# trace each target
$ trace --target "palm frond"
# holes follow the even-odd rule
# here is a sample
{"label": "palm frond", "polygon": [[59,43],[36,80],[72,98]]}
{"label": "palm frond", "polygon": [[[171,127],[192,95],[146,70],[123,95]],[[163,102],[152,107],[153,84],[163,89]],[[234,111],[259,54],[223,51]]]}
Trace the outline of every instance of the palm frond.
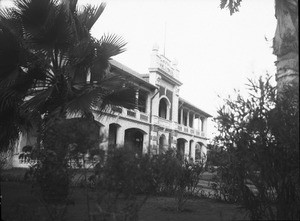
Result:
{"label": "palm frond", "polygon": [[51,95],[53,94],[54,88],[55,87],[48,87],[43,90],[37,93],[34,94],[36,95],[32,97],[27,100],[22,104],[22,108],[27,110],[29,111],[40,112],[41,114],[46,112],[47,107],[48,109],[47,105],[51,99]]}
{"label": "palm frond", "polygon": [[104,109],[108,105],[114,105],[121,106],[129,108],[133,107],[135,101],[133,95],[128,93],[128,88],[121,87],[126,80],[120,76],[116,75],[109,75],[104,78],[100,81],[88,84],[86,83],[77,84],[73,85],[73,96],[67,104],[68,112],[73,114],[77,114],[81,115],[85,112],[90,112],[96,110],[100,110]]}
{"label": "palm frond", "polygon": [[90,31],[93,26],[103,12],[106,6],[106,3],[101,3],[100,6],[92,6],[90,5],[84,6],[84,9],[82,11],[78,12],[78,18],[81,24],[82,25],[88,30],[86,31]]}
{"label": "palm frond", "polygon": [[106,105],[107,106],[119,106],[124,107],[129,109],[133,109],[135,106],[135,93],[132,89],[131,87],[124,87],[125,83],[129,84],[128,83],[128,79],[126,79],[119,75],[114,75],[112,76],[107,76],[105,79],[105,83],[103,83],[103,87],[108,90],[110,90],[110,93],[103,97],[103,100],[102,100],[100,109],[104,109]]}
{"label": "palm frond", "polygon": [[110,94],[103,99],[102,104],[103,107],[108,106],[119,106],[124,107],[128,109],[134,109],[135,107],[135,100],[133,94],[127,89],[121,88],[117,91],[115,91]]}
{"label": "palm frond", "polygon": [[[70,58],[70,63],[75,69],[74,71],[75,79],[85,80],[89,70],[91,74],[91,81],[101,81],[106,74],[109,66],[109,59],[113,56],[118,54],[124,51],[125,44],[121,38],[112,34],[111,36],[105,36],[99,41],[93,40],[95,39],[89,40],[83,40],[72,49],[69,54]],[[78,83],[78,80],[74,81]]]}
{"label": "palm frond", "polygon": [[4,121],[6,118],[6,120],[8,119],[6,113],[4,118],[0,116],[0,122],[1,120],[0,129],[1,133],[0,134],[0,143],[1,151],[5,151],[9,149],[14,146],[19,137],[20,129],[17,125],[17,123],[12,123],[13,120],[14,122],[14,118],[10,119],[12,120],[8,122]]}
{"label": "palm frond", "polygon": [[4,8],[0,9],[0,22],[1,26],[6,27],[16,38],[21,39],[22,39],[22,22],[20,22],[20,18],[18,16],[17,10],[15,7],[11,7],[9,8]]}
{"label": "palm frond", "polygon": [[78,0],[69,0],[68,4],[69,2],[69,9],[71,13],[75,13],[76,12]]}
{"label": "palm frond", "polygon": [[13,81],[14,82],[17,77],[19,72],[18,68],[20,47],[14,35],[5,27],[1,25],[0,26],[0,88],[4,86],[10,85]]}
{"label": "palm frond", "polygon": [[107,34],[103,35],[99,42],[99,45],[97,49],[97,56],[100,58],[105,58],[107,59],[111,57],[119,54],[125,51],[125,47],[127,43],[123,40],[123,38],[117,35],[113,34]]}
{"label": "palm frond", "polygon": [[[130,97],[126,98],[127,91],[122,86],[126,79],[109,73],[110,60],[112,56],[122,53],[126,44],[120,36],[108,34],[103,36],[99,41],[91,37],[90,30],[105,9],[105,3],[95,7],[88,5],[81,12],[77,7],[77,0],[62,1],[58,0],[19,0],[15,2],[15,7],[0,10],[0,117],[2,130],[2,119],[7,119],[5,125],[11,125],[11,138],[7,134],[0,138],[0,142],[9,141],[15,140],[25,122],[21,116],[26,112],[32,120],[39,118],[45,113],[44,123],[48,121],[51,117],[64,114],[66,110],[72,113],[84,115],[92,111],[112,104],[131,108],[134,102]],[[89,71],[91,75],[91,83],[86,83],[86,78]],[[8,117],[11,112],[15,117]]]}
{"label": "palm frond", "polygon": [[68,63],[73,70],[70,70],[69,75],[76,82],[84,80],[85,82],[88,70],[88,69],[92,64],[95,56],[95,52],[94,43],[87,39],[81,41],[69,50],[67,59]]}
{"label": "palm frond", "polygon": [[72,98],[70,100],[66,105],[67,112],[71,114],[80,115],[84,114],[85,112],[89,112],[94,108],[96,108],[99,103],[100,102],[101,102],[106,93],[110,93],[107,90],[103,89],[100,85],[86,84],[84,85],[76,85],[78,86],[73,88],[74,93]]}
{"label": "palm frond", "polygon": [[49,10],[47,18],[44,23],[42,27],[37,29],[32,30],[28,29],[25,29],[26,33],[26,39],[33,49],[39,50],[43,50],[50,58],[52,55],[54,50],[63,50],[65,51],[75,43],[73,38],[74,34],[72,28],[69,23],[67,19],[66,10],[64,6],[60,5],[54,7]]}
{"label": "palm frond", "polygon": [[49,16],[49,14],[53,8],[57,5],[57,1],[55,0],[17,0],[19,1],[15,1],[16,11],[18,15],[22,21],[22,23],[26,29],[28,29],[32,30],[41,28],[45,23]]}

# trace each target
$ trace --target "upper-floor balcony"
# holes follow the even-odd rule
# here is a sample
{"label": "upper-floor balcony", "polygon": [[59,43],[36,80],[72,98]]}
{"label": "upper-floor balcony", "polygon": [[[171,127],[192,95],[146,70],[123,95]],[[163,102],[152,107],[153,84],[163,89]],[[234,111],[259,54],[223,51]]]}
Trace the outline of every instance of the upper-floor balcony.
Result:
{"label": "upper-floor balcony", "polygon": [[177,130],[180,132],[182,132],[198,136],[205,138],[206,137],[206,133],[203,131],[201,131],[197,129],[186,126],[182,124],[177,124]]}
{"label": "upper-floor balcony", "polygon": [[206,137],[206,133],[197,129],[187,126],[178,123],[158,116],[152,115],[152,123],[159,126],[170,130],[174,130],[195,136],[199,136],[204,138]]}
{"label": "upper-floor balcony", "polygon": [[150,119],[149,114],[143,112],[136,109],[128,109],[123,107],[113,106],[107,110],[106,113],[110,113],[116,116],[117,117],[121,117],[127,119],[143,122],[150,123]]}

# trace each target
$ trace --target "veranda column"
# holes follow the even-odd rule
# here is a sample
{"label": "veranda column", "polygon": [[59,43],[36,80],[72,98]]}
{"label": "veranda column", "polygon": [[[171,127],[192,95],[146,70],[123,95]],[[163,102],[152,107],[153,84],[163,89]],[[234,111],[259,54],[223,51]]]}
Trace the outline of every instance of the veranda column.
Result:
{"label": "veranda column", "polygon": [[117,147],[123,146],[124,144],[125,135],[125,131],[124,128],[120,127],[117,128],[117,132],[116,141]]}
{"label": "veranda column", "polygon": [[192,142],[191,148],[191,152],[190,155],[193,160],[194,163],[195,161],[195,150],[196,142],[194,142],[196,141]]}
{"label": "veranda column", "polygon": [[150,105],[151,99],[149,94],[148,93],[146,100],[146,110],[145,110],[148,115],[150,112]]}
{"label": "veranda column", "polygon": [[200,118],[201,126],[201,130],[199,131],[203,132],[204,128],[204,126],[203,121],[204,121],[202,117]]}
{"label": "veranda column", "polygon": [[184,146],[184,159],[188,159],[189,153],[189,142],[187,141],[185,141]]}
{"label": "veranda column", "polygon": [[149,139],[150,139],[149,135],[145,133],[143,136],[143,147],[142,152],[143,154],[147,154],[148,152]]}
{"label": "veranda column", "polygon": [[195,113],[193,113],[193,117],[192,120],[193,118],[192,123],[192,128],[195,129],[194,126],[195,117]]}
{"label": "veranda column", "polygon": [[203,118],[203,132],[206,136],[206,128],[207,124],[206,126],[207,122],[207,119],[205,118]]}
{"label": "veranda column", "polygon": [[136,89],[135,92],[135,109],[138,110],[139,100],[139,89]]}
{"label": "veranda column", "polygon": [[190,126],[189,123],[189,119],[190,111],[187,111],[187,126],[189,127]]}
{"label": "veranda column", "polygon": [[183,108],[181,108],[181,125],[183,125],[184,124],[183,119]]}

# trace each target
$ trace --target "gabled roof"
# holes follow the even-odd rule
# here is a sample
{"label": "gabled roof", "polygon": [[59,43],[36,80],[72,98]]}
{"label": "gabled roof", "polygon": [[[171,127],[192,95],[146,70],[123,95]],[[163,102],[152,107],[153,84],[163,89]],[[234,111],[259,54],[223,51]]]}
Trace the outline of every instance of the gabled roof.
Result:
{"label": "gabled roof", "polygon": [[152,90],[156,89],[156,86],[153,85],[148,82],[144,79],[143,80],[142,75],[128,67],[115,60],[111,59],[113,60],[110,60],[110,63],[113,71],[114,69],[120,71],[122,74],[123,75],[129,79],[135,82],[137,85],[142,86],[148,89]]}
{"label": "gabled roof", "polygon": [[185,106],[190,109],[195,111],[196,112],[201,114],[206,117],[211,117],[213,116],[209,114],[197,107],[186,100],[180,97],[179,98],[179,103],[180,103],[184,106]]}

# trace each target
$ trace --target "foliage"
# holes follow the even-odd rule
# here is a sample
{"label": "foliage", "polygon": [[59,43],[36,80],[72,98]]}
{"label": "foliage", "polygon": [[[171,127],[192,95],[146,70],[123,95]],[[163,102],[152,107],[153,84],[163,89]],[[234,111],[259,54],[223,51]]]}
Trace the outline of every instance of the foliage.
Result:
{"label": "foliage", "polygon": [[[21,132],[37,124],[40,132],[44,132],[48,122],[55,117],[64,118],[68,115],[85,116],[95,110],[99,110],[99,107],[104,108],[107,103],[114,103],[114,99],[107,97],[120,90],[119,85],[123,79],[119,76],[111,75],[109,71],[111,57],[123,52],[125,44],[121,38],[112,34],[105,35],[98,40],[91,36],[90,31],[104,10],[105,4],[95,7],[88,5],[79,9],[76,0],[67,1],[45,0],[21,0],[15,2],[15,7],[0,9],[0,115],[1,127],[0,146],[4,149],[10,148]],[[38,138],[38,144],[42,140]]]}
{"label": "foliage", "polygon": [[158,189],[159,193],[170,195],[175,197],[177,204],[177,211],[183,211],[184,204],[186,203],[190,196],[195,195],[199,190],[198,183],[204,170],[204,166],[203,162],[196,163],[190,162],[187,160],[182,161],[176,157],[176,151],[170,149],[164,153],[155,156],[155,164],[154,164],[156,180],[158,181]]}
{"label": "foliage", "polygon": [[223,9],[226,7],[230,11],[230,15],[234,14],[234,13],[239,11],[239,8],[241,4],[242,0],[221,0],[220,3],[220,8]]}
{"label": "foliage", "polygon": [[192,163],[185,160],[179,171],[178,178],[177,176],[176,183],[176,192],[175,197],[177,201],[177,211],[183,211],[184,204],[186,203],[189,198],[189,197],[193,196],[200,191],[199,187],[198,186],[199,181],[204,170],[203,163]]}
{"label": "foliage", "polygon": [[45,132],[44,137],[43,135],[44,147],[45,149],[52,150],[63,160],[65,158],[76,160],[80,158],[89,151],[99,148],[100,138],[99,136],[100,126],[98,122],[92,119],[82,118],[73,118],[71,119],[59,119],[54,122]]}
{"label": "foliage", "polygon": [[32,188],[33,194],[39,199],[41,203],[45,208],[48,214],[47,218],[51,220],[62,220],[64,219],[69,201],[70,185],[72,177],[68,168],[68,160],[62,160],[58,153],[51,150],[45,149],[33,149],[28,156],[32,159],[39,159],[31,165],[29,171],[25,175],[25,179],[29,180],[33,183]]}
{"label": "foliage", "polygon": [[137,220],[139,211],[150,196],[156,193],[161,193],[170,195],[175,197],[178,211],[183,211],[183,206],[190,197],[198,191],[197,185],[203,170],[203,164],[194,164],[187,161],[183,162],[176,158],[176,151],[169,150],[162,154],[151,156],[137,154],[127,148],[114,148],[108,151],[108,152],[105,160],[98,164],[95,168],[95,174],[91,178],[95,184],[91,188],[93,194],[97,193],[97,206],[100,218],[106,220],[110,218],[114,220]]}
{"label": "foliage", "polygon": [[222,163],[218,170],[219,182],[215,185],[219,185],[220,197],[226,200],[240,203],[249,211],[251,219],[299,219],[300,214],[299,210],[300,202],[299,172],[299,94],[297,86],[292,86],[288,87],[276,97],[276,93],[275,88],[271,86],[269,76],[265,80],[260,77],[259,82],[249,81],[249,98],[244,98],[238,93],[235,99],[229,98],[225,100],[224,106],[219,109],[217,119],[219,134],[215,139],[215,145],[225,150]]}
{"label": "foliage", "polygon": [[70,179],[71,178],[67,169],[68,167],[66,162],[61,161],[59,155],[53,151],[47,150],[42,150],[39,154],[39,160],[37,164],[33,165],[30,169],[34,178],[37,182],[39,188],[40,188],[42,200],[49,204],[60,204],[64,202],[68,196]]}
{"label": "foliage", "polygon": [[[99,129],[95,122],[91,123],[93,118],[93,112],[102,110],[108,104],[114,103],[110,95],[120,90],[119,84],[125,80],[120,77],[110,73],[110,58],[123,52],[125,44],[121,38],[113,34],[107,34],[99,39],[93,38],[89,32],[106,7],[103,3],[96,7],[89,5],[82,7],[77,7],[77,0],[64,1],[48,0],[21,0],[13,2],[15,7],[0,9],[0,119],[1,123],[0,148],[5,150],[11,148],[21,133],[35,127],[38,135],[36,148],[21,155],[37,162],[31,168],[31,174],[38,185],[40,197],[48,207],[53,205],[64,204],[68,198],[70,181],[69,167],[68,160],[82,158],[88,149],[93,149],[99,141]],[[81,119],[66,120],[66,117],[87,117],[91,122],[85,122]],[[56,209],[48,214],[55,220]],[[75,160],[79,164],[81,160]]]}
{"label": "foliage", "polygon": [[6,166],[7,168],[7,164],[9,164],[9,160],[11,159],[13,155],[12,151],[8,150],[9,151],[1,151],[0,154],[0,171],[2,171]]}
{"label": "foliage", "polygon": [[176,191],[176,187],[175,183],[178,176],[179,178],[181,169],[182,161],[178,160],[177,155],[175,151],[171,149],[168,149],[168,150],[158,155],[154,156],[155,161],[154,168],[154,174],[156,175],[156,179],[158,184],[158,188],[157,190],[159,194],[167,195],[172,197],[175,193]]}
{"label": "foliage", "polygon": [[58,118],[50,127],[49,125],[43,138],[43,148],[34,148],[30,146],[23,147],[23,153],[19,155],[31,164],[29,172],[25,174],[26,179],[32,179],[34,192],[44,205],[48,212],[48,217],[53,220],[63,219],[66,213],[67,208],[70,201],[70,188],[72,179],[76,172],[71,168],[85,166],[85,156],[89,150],[92,151],[97,148],[99,148],[99,126],[97,122],[92,119],[82,118],[62,119]]}
{"label": "foliage", "polygon": [[105,162],[95,167],[95,176],[93,176],[95,184],[95,189],[97,196],[97,208],[99,208],[99,213],[103,220],[111,218],[114,220],[138,220],[138,212],[150,195],[155,191],[156,185],[155,179],[153,179],[153,159],[147,155],[139,155],[124,148],[119,148],[117,149],[113,149],[108,152]]}
{"label": "foliage", "polygon": [[208,167],[213,168],[221,165],[222,163],[224,151],[221,147],[220,149],[219,146],[211,145],[213,144],[208,144],[207,147],[208,151],[207,154],[207,158],[206,165],[204,166]]}

